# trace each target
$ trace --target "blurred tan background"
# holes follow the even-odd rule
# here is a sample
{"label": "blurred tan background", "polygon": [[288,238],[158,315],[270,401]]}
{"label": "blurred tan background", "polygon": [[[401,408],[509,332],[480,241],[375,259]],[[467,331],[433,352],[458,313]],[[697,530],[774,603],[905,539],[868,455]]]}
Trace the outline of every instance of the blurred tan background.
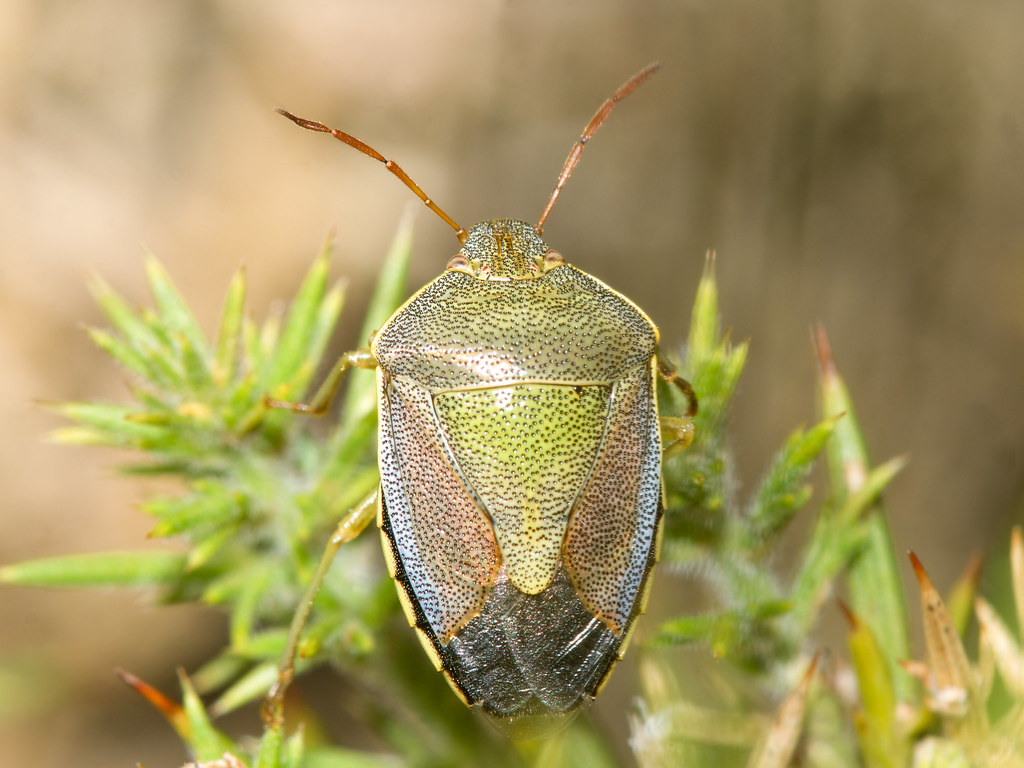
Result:
{"label": "blurred tan background", "polygon": [[[752,353],[734,413],[735,450],[747,488],[792,428],[813,419],[814,370],[808,330],[818,320],[826,325],[876,460],[907,452],[913,460],[887,496],[898,550],[914,547],[943,586],[961,569],[972,549],[988,547],[1019,508],[1024,475],[1024,6],[1006,2],[692,0],[688,2],[180,2],[8,0],[0,10],[0,563],[60,553],[141,547],[149,522],[133,506],[154,487],[114,476],[118,455],[46,444],[44,435],[60,424],[32,400],[128,397],[120,373],[87,341],[79,324],[103,322],[83,284],[94,268],[135,302],[148,303],[141,260],[147,247],[161,258],[210,329],[228,279],[241,262],[248,266],[253,313],[262,318],[273,301],[289,295],[330,228],[337,229],[335,272],[353,283],[343,323],[358,321],[366,286],[411,194],[377,164],[329,139],[300,131],[272,112],[277,105],[349,130],[396,160],[463,226],[494,216],[536,219],[572,142],[599,103],[640,66],[658,58],[665,69],[619,108],[593,141],[546,227],[547,241],[574,263],[629,295],[658,321],[669,348],[681,341],[706,248],[717,248],[723,314],[736,339],[752,338]],[[193,667],[225,638],[221,617],[190,608],[152,608],[145,596],[1,589],[0,669],[18,671],[0,708],[3,764],[45,766],[176,765],[184,760],[173,733],[110,674],[121,665],[172,691],[174,666]],[[439,272],[458,245],[447,227],[424,210],[418,219],[413,288]],[[342,329],[337,349],[355,341]]]}

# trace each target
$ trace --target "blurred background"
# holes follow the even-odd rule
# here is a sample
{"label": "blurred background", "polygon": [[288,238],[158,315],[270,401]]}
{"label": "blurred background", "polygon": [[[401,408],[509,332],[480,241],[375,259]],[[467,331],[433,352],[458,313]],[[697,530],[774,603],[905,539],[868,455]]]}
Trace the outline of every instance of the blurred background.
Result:
{"label": "blurred background", "polygon": [[[815,373],[808,329],[824,322],[876,460],[909,453],[912,462],[886,496],[897,550],[916,550],[941,588],[948,585],[975,549],[988,549],[1020,515],[1024,469],[1024,6],[1005,2],[691,0],[687,2],[180,2],[7,0],[0,16],[0,563],[47,555],[146,546],[147,521],[134,506],[156,487],[116,476],[117,454],[49,445],[44,436],[61,423],[35,401],[128,398],[122,377],[79,328],[103,322],[83,283],[94,269],[137,304],[148,302],[141,259],[147,250],[159,255],[209,330],[230,276],[244,262],[251,283],[251,312],[260,319],[293,289],[330,230],[336,231],[335,274],[351,283],[336,350],[352,345],[367,287],[411,194],[377,164],[329,139],[301,131],[272,112],[279,106],[348,130],[396,160],[463,226],[494,216],[536,220],[573,141],[601,101],[641,66],[660,59],[665,69],[620,107],[593,141],[545,228],[546,239],[571,261],[634,299],[660,325],[666,348],[682,342],[706,249],[717,249],[723,322],[753,347],[732,422],[741,483],[748,488],[794,426],[813,422]],[[154,607],[146,595],[2,590],[0,594],[0,662],[9,692],[0,703],[0,736],[6,764],[44,766],[177,765],[185,759],[171,730],[111,674],[120,665],[172,692],[174,667],[193,668],[226,639],[221,617],[199,609]],[[424,210],[417,221],[413,289],[442,270],[458,243],[444,224]]]}

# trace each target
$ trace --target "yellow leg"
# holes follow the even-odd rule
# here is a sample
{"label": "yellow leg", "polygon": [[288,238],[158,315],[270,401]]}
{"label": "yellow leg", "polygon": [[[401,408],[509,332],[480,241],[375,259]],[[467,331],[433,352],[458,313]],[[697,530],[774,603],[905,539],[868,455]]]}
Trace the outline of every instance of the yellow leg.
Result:
{"label": "yellow leg", "polygon": [[369,350],[361,349],[351,352],[347,352],[341,356],[324,382],[313,398],[309,403],[300,403],[283,401],[265,397],[264,402],[267,407],[285,409],[307,414],[319,416],[326,413],[339,389],[345,372],[352,367],[370,369],[377,367],[377,361]]}
{"label": "yellow leg", "polygon": [[677,455],[689,446],[693,440],[695,432],[693,421],[688,417],[677,417],[659,416],[662,439],[669,442],[664,446],[662,456],[665,461]]}
{"label": "yellow leg", "polygon": [[660,416],[661,436],[663,440],[668,441],[663,450],[663,459],[667,460],[677,455],[689,446],[693,441],[695,429],[692,417],[698,413],[698,402],[697,397],[690,383],[685,379],[678,375],[675,369],[659,352],[657,356],[658,371],[660,376],[681,391],[688,401],[686,417],[678,417]]}
{"label": "yellow leg", "polygon": [[295,659],[300,638],[319,590],[338,550],[342,545],[358,536],[375,516],[379,492],[377,488],[342,519],[328,541],[315,571],[292,620],[284,652],[280,661],[277,680],[270,690],[263,704],[262,715],[266,728],[279,727],[283,720],[283,701],[285,692],[294,677],[295,669]]}

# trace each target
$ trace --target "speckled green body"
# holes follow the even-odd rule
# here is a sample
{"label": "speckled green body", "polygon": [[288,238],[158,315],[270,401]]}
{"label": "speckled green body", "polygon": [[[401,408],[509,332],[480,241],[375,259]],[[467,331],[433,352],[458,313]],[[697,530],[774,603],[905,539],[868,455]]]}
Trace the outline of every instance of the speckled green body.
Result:
{"label": "speckled green body", "polygon": [[497,220],[477,224],[446,272],[419,291],[388,320],[372,340],[372,352],[378,363],[381,485],[380,525],[386,558],[407,614],[429,656],[458,694],[518,736],[537,735],[594,697],[625,648],[633,622],[642,610],[657,549],[662,504],[659,425],[655,391],[657,328],[637,306],[601,282],[564,262],[525,221]]}

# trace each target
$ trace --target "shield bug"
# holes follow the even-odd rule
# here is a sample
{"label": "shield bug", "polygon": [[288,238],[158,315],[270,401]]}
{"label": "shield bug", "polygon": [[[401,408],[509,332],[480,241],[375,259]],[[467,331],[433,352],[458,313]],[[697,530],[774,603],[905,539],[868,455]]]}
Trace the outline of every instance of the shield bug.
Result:
{"label": "shield bug", "polygon": [[[323,561],[367,523],[376,507],[385,558],[406,616],[431,661],[466,704],[480,709],[514,738],[533,738],[568,720],[566,716],[596,696],[627,645],[636,619],[644,608],[658,551],[663,502],[661,470],[663,430],[674,437],[673,452],[688,444],[693,432],[689,419],[659,419],[655,384],[660,374],[689,397],[691,416],[697,409],[693,391],[659,355],[657,326],[632,301],[566,261],[542,239],[542,227],[587,143],[615,106],[659,68],[655,63],[636,74],[603,103],[571,150],[537,225],[506,219],[487,220],[466,231],[439,208],[399,166],[350,134],[279,111],[301,127],[329,134],[381,162],[456,231],[461,247],[440,276],[418,291],[383,324],[367,349],[344,355],[311,404],[268,401],[268,405],[315,413],[325,413],[346,369],[353,366],[377,369],[380,489],[341,524]],[[291,675],[295,642],[311,600],[304,600],[268,711],[277,705]]]}

